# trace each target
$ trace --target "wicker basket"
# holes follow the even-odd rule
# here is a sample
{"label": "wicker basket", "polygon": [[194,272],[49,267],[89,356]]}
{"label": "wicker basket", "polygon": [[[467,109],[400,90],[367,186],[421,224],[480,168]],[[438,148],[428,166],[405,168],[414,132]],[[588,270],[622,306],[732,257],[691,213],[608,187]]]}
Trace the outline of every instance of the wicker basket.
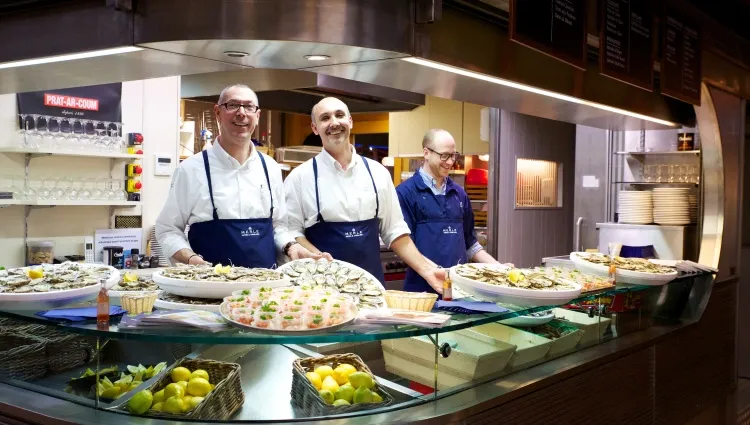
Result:
{"label": "wicker basket", "polygon": [[347,363],[353,366],[359,371],[365,372],[375,377],[360,357],[354,354],[339,354],[316,358],[303,358],[293,361],[293,378],[291,396],[293,402],[311,416],[325,416],[333,414],[341,414],[383,407],[393,402],[393,397],[381,386],[377,382],[372,390],[376,392],[383,398],[383,402],[354,404],[346,406],[333,406],[326,403],[320,398],[318,391],[307,378],[305,374],[312,371],[319,366],[328,365],[335,369],[340,364]]}
{"label": "wicker basket", "polygon": [[67,370],[84,364],[93,359],[96,351],[96,340],[92,337],[86,337],[62,331],[56,330],[55,326],[43,325],[28,325],[18,329],[21,333],[42,339],[47,343],[46,348],[46,364],[49,370],[55,373]]}
{"label": "wicker basket", "polygon": [[149,411],[145,415],[160,418],[187,418],[195,420],[228,420],[244,403],[244,394],[242,390],[240,378],[240,368],[239,364],[200,359],[188,359],[184,358],[177,362],[149,389],[155,393],[172,383],[170,375],[173,369],[181,366],[193,371],[197,369],[203,369],[209,374],[210,382],[216,385],[213,391],[206,395],[203,401],[194,410],[181,414],[172,414]]}
{"label": "wicker basket", "polygon": [[20,380],[30,380],[42,377],[46,374],[46,358],[45,349],[46,343],[41,339],[28,335],[21,334],[14,332],[1,331],[0,336],[0,353],[0,376]]}
{"label": "wicker basket", "polygon": [[427,312],[431,311],[437,299],[437,294],[428,293],[424,292],[420,293],[408,292],[392,290],[388,290],[385,294],[386,302],[389,308],[398,309],[421,311]]}

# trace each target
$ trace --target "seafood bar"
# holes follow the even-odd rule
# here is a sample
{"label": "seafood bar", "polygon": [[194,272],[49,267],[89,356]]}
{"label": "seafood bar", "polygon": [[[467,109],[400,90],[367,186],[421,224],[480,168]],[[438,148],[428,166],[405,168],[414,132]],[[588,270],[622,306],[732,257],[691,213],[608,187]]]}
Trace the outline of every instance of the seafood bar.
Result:
{"label": "seafood bar", "polygon": [[0,3],[0,49],[0,424],[156,425],[205,423],[353,425],[398,424],[739,423],[748,415],[742,378],[750,375],[750,323],[743,237],[749,235],[742,167],[750,161],[744,130],[750,87],[750,42],[737,23],[750,20],[750,8],[689,1],[644,2],[443,0],[309,1],[224,0],[70,1],[23,0]]}

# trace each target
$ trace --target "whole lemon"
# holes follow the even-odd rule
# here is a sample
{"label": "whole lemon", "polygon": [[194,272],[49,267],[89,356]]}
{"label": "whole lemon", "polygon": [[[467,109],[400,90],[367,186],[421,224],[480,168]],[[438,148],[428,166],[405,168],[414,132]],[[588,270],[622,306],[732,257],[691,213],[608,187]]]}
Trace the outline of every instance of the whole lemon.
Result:
{"label": "whole lemon", "polygon": [[368,389],[373,388],[375,383],[372,377],[368,373],[362,372],[356,372],[349,375],[349,382],[353,387],[358,389],[363,386]]}
{"label": "whole lemon", "polygon": [[211,391],[211,385],[206,379],[202,378],[194,378],[189,381],[187,387],[187,393],[192,396],[196,396],[203,397]]}
{"label": "whole lemon", "polygon": [[191,372],[187,368],[183,367],[178,367],[171,370],[170,376],[173,382],[185,381],[187,382],[190,378]]}
{"label": "whole lemon", "polygon": [[184,390],[187,390],[187,386],[188,382],[186,381],[177,381],[179,382],[174,382],[178,385],[182,386]]}
{"label": "whole lemon", "polygon": [[345,363],[341,363],[337,368],[337,369],[341,369],[350,371],[350,374],[356,372],[357,370],[353,365]]}
{"label": "whole lemon", "polygon": [[359,387],[355,392],[353,397],[353,401],[355,404],[366,403],[370,403],[372,400],[372,392],[365,387]]}
{"label": "whole lemon", "polygon": [[333,404],[334,400],[334,396],[332,392],[328,390],[320,390],[319,393],[320,396],[326,404]]}
{"label": "whole lemon", "polygon": [[163,409],[163,402],[158,402],[160,403],[155,403],[151,408],[152,411],[161,412]]}
{"label": "whole lemon", "polygon": [[133,414],[143,414],[148,411],[152,404],[153,400],[153,396],[150,390],[142,390],[136,394],[129,400],[128,405],[128,411]]}
{"label": "whole lemon", "polygon": [[164,390],[164,395],[165,399],[168,399],[174,397],[182,398],[185,394],[185,389],[180,385],[176,383],[168,384]]}
{"label": "whole lemon", "polygon": [[181,413],[184,405],[182,398],[174,396],[167,399],[163,404],[162,411],[168,413],[177,414]]}
{"label": "whole lemon", "polygon": [[209,375],[207,371],[201,369],[197,369],[192,372],[188,381],[195,378],[204,378],[205,380],[210,382]]}
{"label": "whole lemon", "polygon": [[355,391],[353,387],[349,385],[343,385],[336,391],[335,391],[334,395],[337,400],[340,399],[346,400],[349,404],[352,402]]}
{"label": "whole lemon", "polygon": [[306,376],[316,389],[320,390],[322,385],[322,381],[321,376],[314,372],[308,372],[307,371]]}
{"label": "whole lemon", "polygon": [[377,392],[373,391],[372,392],[372,403],[378,403],[383,401],[383,399]]}
{"label": "whole lemon", "polygon": [[333,374],[333,370],[330,366],[326,365],[322,366],[320,366],[316,368],[315,368],[314,372],[318,374],[319,375],[321,379],[325,380],[325,378],[332,375]]}
{"label": "whole lemon", "polygon": [[333,406],[346,406],[352,404],[348,401],[343,399],[338,399],[333,402]]}
{"label": "whole lemon", "polygon": [[339,385],[343,385],[347,383],[349,375],[353,372],[346,368],[337,367],[333,372],[333,377]]}
{"label": "whole lemon", "polygon": [[193,397],[189,395],[186,395],[182,398],[183,402],[182,413],[185,413],[191,409],[191,402]]}
{"label": "whole lemon", "polygon": [[155,404],[164,402],[166,399],[164,392],[166,390],[162,389],[154,394],[153,397],[153,403]]}
{"label": "whole lemon", "polygon": [[332,376],[327,376],[323,381],[321,387],[322,390],[328,390],[332,392],[332,393],[339,389],[339,385],[338,384]]}
{"label": "whole lemon", "polygon": [[191,410],[195,408],[204,400],[204,397],[192,397],[190,401],[190,406],[191,404],[190,410]]}

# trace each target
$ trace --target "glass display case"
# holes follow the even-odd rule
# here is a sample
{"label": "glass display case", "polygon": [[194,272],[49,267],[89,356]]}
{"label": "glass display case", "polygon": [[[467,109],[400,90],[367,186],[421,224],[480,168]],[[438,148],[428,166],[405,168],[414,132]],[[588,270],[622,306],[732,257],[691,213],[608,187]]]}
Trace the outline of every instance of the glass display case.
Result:
{"label": "glass display case", "polygon": [[[109,411],[108,422],[143,423],[156,419],[190,421],[297,421],[348,418],[391,413],[440,400],[489,382],[511,380],[514,373],[652,326],[653,321],[682,322],[699,320],[701,301],[709,296],[714,274],[680,272],[680,276],[663,286],[621,284],[588,292],[562,305],[527,307],[497,303],[507,311],[492,314],[472,311],[439,311],[451,317],[440,327],[354,322],[334,330],[309,334],[258,333],[230,327],[217,331],[179,329],[165,326],[148,329],[130,329],[121,324],[128,315],[112,317],[109,327],[97,327],[95,321],[51,321],[40,316],[32,304],[0,310],[0,388],[22,390],[54,398],[72,412]],[[3,403],[15,403],[4,396]]]}

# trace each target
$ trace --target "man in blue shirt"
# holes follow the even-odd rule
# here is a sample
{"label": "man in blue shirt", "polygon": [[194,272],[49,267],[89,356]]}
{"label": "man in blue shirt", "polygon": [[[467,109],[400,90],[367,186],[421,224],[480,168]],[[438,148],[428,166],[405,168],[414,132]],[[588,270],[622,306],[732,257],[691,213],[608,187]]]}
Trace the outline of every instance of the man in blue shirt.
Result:
{"label": "man in blue shirt", "polygon": [[[471,204],[467,194],[463,188],[452,181],[448,175],[460,153],[456,151],[455,141],[449,132],[441,129],[431,129],[425,135],[422,142],[424,159],[424,165],[410,178],[399,185],[396,189],[405,221],[411,230],[416,247],[424,256],[438,265],[447,268],[466,262],[499,263],[487,253],[477,241],[474,232],[474,216]],[[407,268],[404,290],[412,292],[434,292],[432,288],[413,270]]]}

